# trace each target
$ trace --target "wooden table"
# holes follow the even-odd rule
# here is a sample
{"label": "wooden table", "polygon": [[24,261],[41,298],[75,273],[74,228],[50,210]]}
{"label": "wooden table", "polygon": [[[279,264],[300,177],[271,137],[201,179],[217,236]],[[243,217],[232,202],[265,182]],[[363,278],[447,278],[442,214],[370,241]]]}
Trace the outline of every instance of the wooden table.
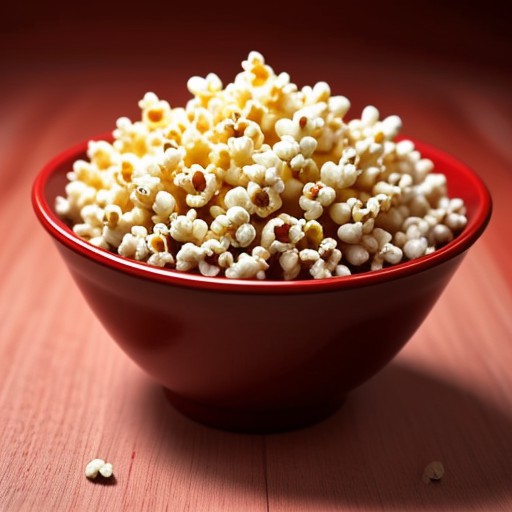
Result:
{"label": "wooden table", "polygon": [[[34,175],[49,158],[67,146],[112,128],[116,117],[136,114],[136,101],[150,88],[177,105],[186,99],[185,80],[191,73],[216,70],[210,62],[164,70],[139,64],[136,75],[125,66],[88,62],[86,69],[65,61],[18,67],[14,60],[1,85],[0,110],[1,197],[0,228],[5,238],[0,251],[0,511],[296,511],[512,511],[512,268],[511,264],[512,108],[509,83],[500,72],[439,65],[427,70],[411,61],[395,62],[395,68],[349,62],[341,75],[328,61],[300,69],[277,54],[275,68],[297,73],[302,81],[309,74],[329,81],[335,91],[352,98],[354,115],[368,102],[376,104],[384,114],[400,113],[407,134],[434,144],[469,163],[486,180],[495,201],[494,216],[486,233],[473,248],[430,316],[395,360],[377,376],[353,392],[342,410],[317,426],[285,434],[262,436],[241,435],[214,430],[189,421],[171,408],[158,387],[122,353],[100,325],[77,290],[46,233],[38,225],[28,199]],[[114,463],[115,478],[106,486],[84,478],[85,463],[98,456]],[[421,480],[424,467],[433,460],[443,461],[446,473],[440,483],[427,485]]]}

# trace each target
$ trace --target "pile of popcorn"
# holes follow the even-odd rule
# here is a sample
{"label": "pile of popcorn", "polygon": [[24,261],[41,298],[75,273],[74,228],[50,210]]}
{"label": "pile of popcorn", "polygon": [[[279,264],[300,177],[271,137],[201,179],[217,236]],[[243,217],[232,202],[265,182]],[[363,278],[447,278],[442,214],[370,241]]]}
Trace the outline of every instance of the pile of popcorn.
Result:
{"label": "pile of popcorn", "polygon": [[422,157],[410,140],[395,141],[401,127],[401,119],[393,115],[382,119],[374,106],[364,108],[360,119],[343,120],[351,104],[345,96],[333,96],[326,82],[298,88],[287,73],[275,74],[258,52],[250,52],[234,82],[224,87],[218,76],[212,73],[203,78],[192,76],[187,85],[193,97],[184,108],[173,107],[149,91],[139,103],[142,120],[134,122],[124,117],[118,119],[113,142],[90,141],[86,160],[77,160],[68,174],[65,197],[56,197],[56,212],[69,222],[76,234],[96,246],[151,265],[212,276],[242,279],[318,279],[380,269],[426,255],[452,240],[467,224],[463,200],[448,197],[445,175],[433,172],[433,162]]}

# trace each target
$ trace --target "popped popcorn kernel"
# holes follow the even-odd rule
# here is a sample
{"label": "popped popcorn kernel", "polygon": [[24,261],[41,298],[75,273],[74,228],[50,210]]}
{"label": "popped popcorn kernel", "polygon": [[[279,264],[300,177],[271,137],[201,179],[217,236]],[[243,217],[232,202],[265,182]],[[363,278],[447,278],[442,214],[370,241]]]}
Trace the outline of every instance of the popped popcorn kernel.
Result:
{"label": "popped popcorn kernel", "polygon": [[85,472],[85,476],[89,479],[94,480],[100,475],[105,478],[110,478],[113,474],[113,466],[110,462],[106,462],[102,459],[94,459],[86,465]]}
{"label": "popped popcorn kernel", "polygon": [[97,247],[153,266],[233,279],[323,279],[379,270],[427,255],[455,239],[467,224],[466,208],[461,198],[449,198],[446,176],[428,159],[422,156],[411,140],[395,140],[402,128],[402,119],[394,114],[382,116],[376,105],[366,105],[358,117],[345,120],[351,105],[347,97],[334,93],[328,83],[321,81],[299,88],[286,72],[276,73],[259,52],[252,51],[242,63],[242,70],[226,86],[216,73],[191,77],[186,85],[192,99],[176,108],[153,92],[145,93],[139,103],[140,119],[117,118],[112,141],[90,140],[85,157],[74,162],[63,195],[55,198],[56,213],[69,224],[75,234]]}

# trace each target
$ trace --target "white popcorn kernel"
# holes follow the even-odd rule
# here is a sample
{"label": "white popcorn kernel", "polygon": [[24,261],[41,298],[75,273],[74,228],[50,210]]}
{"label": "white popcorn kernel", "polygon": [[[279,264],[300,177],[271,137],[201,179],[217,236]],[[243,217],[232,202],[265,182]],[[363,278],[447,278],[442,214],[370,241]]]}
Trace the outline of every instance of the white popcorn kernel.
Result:
{"label": "white popcorn kernel", "polygon": [[110,478],[113,474],[113,465],[110,463],[105,463],[99,470],[99,472],[102,476],[106,478]]}
{"label": "white popcorn kernel", "polygon": [[388,243],[392,241],[392,235],[388,232],[380,228],[375,228],[371,231],[373,236],[377,241],[381,249]]}
{"label": "white popcorn kernel", "polygon": [[225,214],[218,215],[212,222],[210,226],[211,231],[218,237],[224,237],[235,247],[246,246],[240,244],[250,244],[256,235],[255,228],[249,224],[250,216],[248,212],[239,206],[234,206],[229,208]]}
{"label": "white popcorn kernel", "polygon": [[377,252],[377,255],[376,253],[371,261],[370,267],[371,271],[375,271],[380,270],[384,268],[384,260],[381,254]]}
{"label": "white popcorn kernel", "polygon": [[151,91],[147,91],[144,96],[138,103],[139,108],[144,109],[150,107],[158,102],[159,100],[158,96],[153,92]]}
{"label": "white popcorn kernel", "polygon": [[199,262],[198,267],[200,273],[204,276],[209,277],[213,277],[217,276],[220,272],[220,267],[216,265],[212,264],[205,260],[203,260]]}
{"label": "white popcorn kernel", "polygon": [[403,216],[397,208],[392,208],[386,212],[381,212],[379,216],[375,220],[376,226],[385,230],[391,233],[394,233],[400,229],[404,220]]}
{"label": "white popcorn kernel", "polygon": [[406,230],[406,235],[409,240],[420,238],[422,236],[422,232],[417,224],[411,224]]}
{"label": "white popcorn kernel", "polygon": [[461,230],[466,226],[467,222],[467,218],[463,215],[455,213],[449,213],[446,217],[445,222],[446,226],[453,231],[457,232]]}
{"label": "white popcorn kernel", "polygon": [[70,201],[67,199],[61,196],[57,196],[56,198],[55,207],[56,213],[61,217],[66,218],[64,217],[69,217],[71,212],[71,208]]}
{"label": "white popcorn kernel", "polygon": [[390,243],[385,243],[381,249],[379,253],[383,260],[393,265],[400,263],[403,257],[403,251],[398,247]]}
{"label": "white popcorn kernel", "polygon": [[276,134],[280,137],[289,136],[296,140],[300,137],[300,132],[301,130],[299,124],[290,119],[284,118],[278,120],[275,124],[275,130]]}
{"label": "white popcorn kernel", "polygon": [[128,258],[133,258],[139,261],[143,261],[147,258],[149,251],[145,239],[147,233],[140,235],[136,234],[136,229],[134,226],[131,233],[125,234],[118,248],[118,254]]}
{"label": "white popcorn kernel", "polygon": [[382,122],[382,130],[387,140],[391,140],[395,138],[402,129],[402,122],[400,116],[393,115],[385,118]]}
{"label": "white popcorn kernel", "polygon": [[362,123],[366,126],[373,126],[379,119],[380,114],[377,108],[371,105],[369,105],[364,108],[362,112],[361,119]]}
{"label": "white popcorn kernel", "polygon": [[[98,141],[89,141],[88,145],[87,154],[91,162],[99,169],[107,169],[110,167],[115,165],[119,160],[119,156],[117,152],[111,144],[105,141],[100,140]],[[74,168],[75,172],[79,169]]]}
{"label": "white popcorn kernel", "polygon": [[423,238],[416,238],[408,240],[403,247],[403,251],[405,255],[408,259],[415,259],[420,257],[424,255],[427,249],[428,245],[427,239],[422,237]]}
{"label": "white popcorn kernel", "polygon": [[350,221],[351,217],[352,208],[346,203],[333,203],[329,209],[329,214],[331,218],[336,224],[341,225],[346,223]]}
{"label": "white popcorn kernel", "polygon": [[218,262],[219,267],[224,269],[228,268],[232,266],[234,262],[233,254],[230,252],[224,252],[219,255]]}
{"label": "white popcorn kernel", "polygon": [[96,478],[99,472],[100,468],[101,468],[105,465],[105,461],[101,459],[94,459],[88,463],[85,469],[85,476],[88,478],[92,478],[92,479]]}
{"label": "white popcorn kernel", "polygon": [[167,172],[171,172],[177,170],[180,164],[185,156],[185,152],[184,148],[175,148],[171,147],[165,150],[163,158],[162,163]]}
{"label": "white popcorn kernel", "polygon": [[321,258],[319,254],[318,251],[317,251],[313,249],[304,249],[299,252],[299,257],[301,261],[308,264],[312,264]]}
{"label": "white popcorn kernel", "polygon": [[319,81],[313,86],[312,91],[311,99],[313,103],[325,102],[329,99],[331,92],[330,86],[324,81]]}
{"label": "white popcorn kernel", "polygon": [[269,150],[258,153],[254,153],[252,156],[254,162],[266,168],[272,168],[272,167],[276,168],[280,166],[281,162],[280,158],[276,155],[274,151]]}
{"label": "white popcorn kernel", "polygon": [[284,251],[279,258],[279,263],[283,271],[283,278],[286,280],[290,280],[294,279],[299,275],[301,268],[300,264],[299,255],[297,249],[292,249]]}
{"label": "white popcorn kernel", "polygon": [[258,259],[258,258],[266,261],[270,256],[270,255],[269,251],[265,248],[261,246],[258,246],[254,247],[251,253],[252,257]]}
{"label": "white popcorn kernel", "polygon": [[341,118],[347,113],[351,106],[350,102],[346,97],[338,95],[339,96],[331,96],[328,101],[328,107],[330,111],[334,115]]}
{"label": "white popcorn kernel", "polygon": [[254,226],[248,223],[246,223],[239,226],[235,233],[235,237],[240,247],[246,247],[250,245],[255,239],[257,234]]}
{"label": "white popcorn kernel", "polygon": [[428,174],[434,169],[434,164],[430,159],[422,158],[415,164],[415,177],[417,182],[423,181]]}
{"label": "white popcorn kernel", "polygon": [[106,250],[109,250],[110,248],[109,244],[106,242],[103,236],[93,236],[88,242],[95,246]]}
{"label": "white popcorn kernel", "polygon": [[379,181],[373,186],[372,193],[375,195],[382,194],[388,196],[398,196],[401,194],[401,190],[399,186],[393,185],[387,182],[383,181]]}
{"label": "white popcorn kernel", "polygon": [[164,223],[156,223],[153,227],[153,233],[159,235],[165,236],[169,235],[170,231],[168,226]]}
{"label": "white popcorn kernel", "polygon": [[287,138],[283,137],[282,140],[273,145],[273,149],[274,153],[283,161],[289,161],[297,155],[300,151],[300,145],[296,141],[291,138]]}
{"label": "white popcorn kernel", "polygon": [[205,256],[212,254],[212,251],[207,249],[203,247],[190,242],[186,242],[181,248],[178,252],[176,256],[176,270],[181,271],[188,271],[193,269],[198,266],[200,261],[204,260]]}
{"label": "white popcorn kernel", "polygon": [[328,269],[324,260],[319,259],[310,267],[309,271],[310,275],[315,279],[323,279],[327,278],[332,277],[332,272]]}
{"label": "white popcorn kernel", "polygon": [[111,463],[107,463],[101,459],[94,459],[87,464],[85,470],[85,476],[90,479],[94,479],[100,474],[106,478],[110,478],[113,474],[113,467]]}
{"label": "white popcorn kernel", "polygon": [[340,277],[345,276],[351,275],[351,272],[349,268],[345,265],[337,265],[335,269],[335,275]]}
{"label": "white popcorn kernel", "polygon": [[327,161],[322,166],[320,170],[321,181],[327,185],[337,190],[340,190],[344,188],[351,187],[355,183],[357,178],[361,172],[352,163],[342,164],[338,165],[331,161]]}
{"label": "white popcorn kernel", "polygon": [[231,156],[236,165],[241,166],[251,163],[251,156],[254,150],[254,143],[252,139],[246,136],[236,138],[232,137],[233,138],[228,139],[228,147],[230,151]]}
{"label": "white popcorn kernel", "polygon": [[254,255],[250,255],[246,253],[242,253],[238,258],[238,260],[225,270],[225,277],[232,279],[244,279],[261,278],[265,276],[262,272],[269,268],[264,258]]}
{"label": "white popcorn kernel", "polygon": [[243,208],[239,206],[233,206],[228,209],[226,213],[227,219],[232,223],[238,226],[250,222],[250,216],[248,212]]}
{"label": "white popcorn kernel", "polygon": [[403,140],[399,142],[396,145],[395,149],[398,156],[404,156],[410,153],[414,150],[414,144],[412,141],[408,140]]}
{"label": "white popcorn kernel", "polygon": [[[101,228],[92,226],[87,223],[82,223],[80,224],[75,224],[73,227],[73,232],[77,235],[83,238],[89,239],[90,243],[92,239],[100,237],[102,232]],[[107,245],[108,248],[108,244]]]}
{"label": "white popcorn kernel", "polygon": [[420,195],[415,195],[409,204],[410,214],[417,217],[423,217],[429,212],[430,208],[430,204],[424,196]]}
{"label": "white popcorn kernel", "polygon": [[356,222],[354,223],[341,225],[338,229],[337,234],[338,238],[342,241],[349,244],[357,244],[361,240],[362,234],[362,226],[363,226],[361,222]]}
{"label": "white popcorn kernel", "polygon": [[374,229],[375,223],[375,219],[370,217],[371,218],[369,218],[363,222],[363,226],[362,228],[363,234],[371,234]]}
{"label": "white popcorn kernel", "polygon": [[453,234],[449,227],[442,224],[438,224],[433,227],[431,231],[431,236],[432,240],[435,245],[440,245],[445,244],[449,242],[453,239]]}
{"label": "white popcorn kernel", "polygon": [[158,215],[162,217],[167,217],[175,210],[176,206],[176,201],[173,195],[166,191],[162,190],[157,193],[155,197],[155,200],[152,206],[153,211]]}
{"label": "white popcorn kernel", "polygon": [[187,215],[181,215],[174,217],[170,224],[170,234],[172,238],[179,242],[187,242],[202,243],[208,231],[208,225],[203,219],[197,219],[197,214],[196,210],[192,209],[187,212]]}
{"label": "white popcorn kernel", "polygon": [[227,192],[224,198],[225,205],[228,209],[235,206],[238,206],[246,210],[250,213],[254,212],[254,207],[247,191],[244,187],[239,186],[231,189]]}
{"label": "white popcorn kernel", "polygon": [[318,219],[323,213],[324,207],[329,206],[334,200],[336,196],[336,193],[332,187],[325,186],[320,182],[318,183],[308,183],[304,186],[302,195],[299,200],[299,205],[305,212],[304,216],[306,220],[311,220]]}
{"label": "white popcorn kernel", "polygon": [[159,252],[153,254],[148,258],[147,263],[154,266],[160,267],[164,267],[167,265],[174,263],[174,259],[171,253],[165,252]]}
{"label": "white popcorn kernel", "polygon": [[347,245],[343,247],[342,252],[345,259],[352,265],[356,266],[360,266],[367,262],[370,256],[368,252],[365,248],[360,245],[353,244],[355,245]]}
{"label": "white popcorn kernel", "polygon": [[368,252],[372,254],[376,253],[379,249],[379,245],[378,241],[372,236],[370,235],[363,235],[361,239],[360,243]]}
{"label": "white popcorn kernel", "polygon": [[304,158],[310,158],[316,150],[318,144],[316,139],[310,136],[306,136],[301,138],[299,146],[300,146],[300,151]]}

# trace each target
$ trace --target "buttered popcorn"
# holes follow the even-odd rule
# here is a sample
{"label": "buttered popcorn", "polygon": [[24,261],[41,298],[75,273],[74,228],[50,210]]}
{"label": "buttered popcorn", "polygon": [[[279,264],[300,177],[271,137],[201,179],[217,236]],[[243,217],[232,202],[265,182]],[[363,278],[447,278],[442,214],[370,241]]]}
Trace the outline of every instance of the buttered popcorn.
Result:
{"label": "buttered popcorn", "polygon": [[426,255],[452,240],[467,225],[463,200],[447,196],[446,178],[406,140],[395,141],[403,123],[395,114],[382,119],[375,106],[366,106],[358,119],[344,120],[351,104],[345,96],[333,95],[325,81],[298,89],[287,73],[276,74],[259,52],[251,52],[234,81],[224,87],[219,77],[211,72],[205,78],[193,77],[186,84],[193,97],[184,107],[174,107],[149,91],[139,103],[141,118],[136,122],[120,117],[111,141],[90,141],[86,159],[74,162],[64,197],[56,197],[56,212],[71,224],[75,233],[96,246],[151,265],[231,279],[320,279],[379,269]]}

